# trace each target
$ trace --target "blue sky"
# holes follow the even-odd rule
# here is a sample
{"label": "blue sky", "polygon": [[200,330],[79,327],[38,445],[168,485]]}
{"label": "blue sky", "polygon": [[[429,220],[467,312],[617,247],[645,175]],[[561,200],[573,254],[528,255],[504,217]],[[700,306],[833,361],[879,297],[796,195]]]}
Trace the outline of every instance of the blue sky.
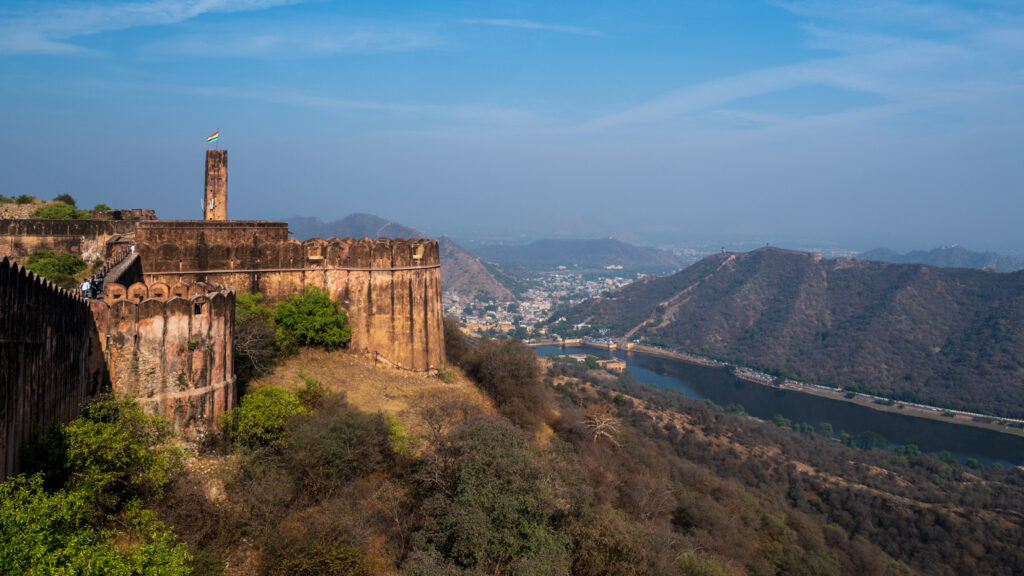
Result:
{"label": "blue sky", "polygon": [[370,212],[434,233],[466,237],[615,235],[625,239],[746,238],[761,242],[922,248],[955,243],[977,248],[1024,252],[1024,2],[817,1],[357,2],[250,0],[153,0],[137,2],[5,2],[0,11],[0,194],[73,195],[83,204],[153,207],[163,219],[199,216],[205,136],[218,129],[229,152],[231,218],[279,219],[295,214],[334,219],[355,211]]}

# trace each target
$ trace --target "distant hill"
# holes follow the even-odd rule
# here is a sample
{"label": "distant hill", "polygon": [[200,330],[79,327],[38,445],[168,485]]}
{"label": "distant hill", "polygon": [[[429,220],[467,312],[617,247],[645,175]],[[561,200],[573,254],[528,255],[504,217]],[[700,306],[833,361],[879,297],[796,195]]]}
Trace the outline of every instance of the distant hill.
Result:
{"label": "distant hill", "polygon": [[519,269],[534,271],[556,270],[563,266],[567,269],[579,271],[607,270],[609,266],[621,266],[624,271],[633,272],[665,273],[678,270],[687,264],[682,258],[659,249],[631,245],[612,238],[588,240],[560,240],[548,239],[535,241],[526,245],[490,244],[473,245],[474,251],[484,259],[496,262],[506,269],[514,270]]}
{"label": "distant hill", "polygon": [[[514,296],[478,258],[444,235],[439,240],[441,259],[442,290],[472,298],[506,302],[515,300]],[[287,219],[290,229],[296,238],[303,240],[313,237],[328,238],[332,237],[375,238],[419,238],[428,236],[417,230],[370,214],[356,213],[337,221],[324,222],[314,217],[294,217]]]}
{"label": "distant hill", "polygon": [[290,229],[297,239],[303,240],[314,237],[326,238],[335,237],[342,238],[346,237],[359,238],[367,237],[373,239],[382,237],[387,238],[405,238],[428,237],[422,233],[412,228],[369,214],[353,213],[341,220],[326,222],[314,217],[301,217],[297,216],[287,219]]}
{"label": "distant hill", "polygon": [[998,272],[1013,272],[1024,269],[1024,260],[988,252],[981,253],[972,251],[959,246],[939,247],[929,251],[914,251],[902,254],[885,248],[881,248],[862,253],[857,257],[861,259],[897,263],[917,263],[940,267],[957,268],[973,268],[991,270]]}
{"label": "distant hill", "polygon": [[672,276],[646,279],[623,288],[608,297],[590,300],[563,313],[570,323],[588,321],[595,327],[609,327],[616,336],[638,337],[676,349],[736,360],[747,365],[786,370],[800,378],[821,383],[848,385],[894,397],[1007,416],[1024,417],[1024,272],[1001,274],[979,270],[938,268],[916,264],[895,264],[845,259],[824,260],[807,253],[765,248],[751,252],[715,254]]}
{"label": "distant hill", "polygon": [[478,257],[470,253],[446,236],[439,238],[442,267],[442,288],[458,294],[481,300],[493,300],[505,302],[515,301],[516,299],[512,292],[482,263]]}

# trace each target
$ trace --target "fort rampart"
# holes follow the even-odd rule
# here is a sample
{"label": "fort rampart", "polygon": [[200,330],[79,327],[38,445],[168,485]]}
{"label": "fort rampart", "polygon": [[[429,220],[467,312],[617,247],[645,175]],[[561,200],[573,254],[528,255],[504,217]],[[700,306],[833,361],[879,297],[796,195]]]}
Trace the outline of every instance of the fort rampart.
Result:
{"label": "fort rampart", "polygon": [[179,429],[211,423],[215,416],[233,408],[235,400],[235,380],[232,362],[232,330],[234,318],[234,292],[228,289],[200,284],[177,283],[170,285],[160,282],[146,284],[139,282],[126,286],[116,283],[105,283],[103,299],[89,302],[102,340],[102,349],[115,392],[132,396],[150,411],[160,414],[172,422]]}
{"label": "fort rampart", "polygon": [[108,269],[103,271],[103,279],[105,283],[116,284],[127,286],[143,280],[141,262],[139,256],[135,254],[126,254],[119,258],[116,255],[113,259],[116,263]]}
{"label": "fort rampart", "polygon": [[344,304],[354,331],[350,348],[389,365],[419,372],[443,367],[443,317],[440,294],[440,257],[436,239],[312,239],[302,242],[288,238],[287,223],[234,221],[155,221],[138,223],[135,240],[146,283],[206,282],[232,286],[238,291],[263,293],[268,303],[275,303],[301,291],[306,284],[321,287]]}
{"label": "fort rampart", "polygon": [[25,258],[37,251],[46,250],[75,254],[87,260],[104,259],[104,248],[107,241],[116,236],[134,235],[137,222],[124,220],[66,220],[8,219],[0,221],[0,258],[5,256],[15,259]]}
{"label": "fort rampart", "polygon": [[94,367],[91,356],[98,344],[94,323],[88,305],[81,298],[38,277],[4,257],[0,262],[0,479],[17,471],[18,449],[23,442],[32,438],[47,425],[55,421],[68,422],[77,416],[81,406],[96,380],[90,372]]}

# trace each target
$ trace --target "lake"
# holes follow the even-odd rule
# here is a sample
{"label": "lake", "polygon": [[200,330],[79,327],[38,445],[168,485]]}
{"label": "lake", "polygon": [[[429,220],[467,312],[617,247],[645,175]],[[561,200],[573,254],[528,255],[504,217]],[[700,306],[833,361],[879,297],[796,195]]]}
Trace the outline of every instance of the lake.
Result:
{"label": "lake", "polygon": [[682,391],[689,397],[709,400],[722,407],[735,403],[743,406],[747,413],[758,418],[769,420],[778,413],[796,423],[806,422],[817,427],[823,422],[829,422],[837,433],[841,430],[854,435],[864,432],[874,432],[882,435],[892,444],[916,444],[923,451],[934,453],[948,451],[961,461],[974,457],[987,465],[996,462],[1006,465],[1024,465],[1024,437],[968,426],[877,410],[838,400],[764,386],[735,377],[722,368],[704,366],[641,354],[576,347],[543,346],[535,349],[539,356],[566,354],[589,354],[599,358],[618,358],[626,361],[628,368],[638,382]]}

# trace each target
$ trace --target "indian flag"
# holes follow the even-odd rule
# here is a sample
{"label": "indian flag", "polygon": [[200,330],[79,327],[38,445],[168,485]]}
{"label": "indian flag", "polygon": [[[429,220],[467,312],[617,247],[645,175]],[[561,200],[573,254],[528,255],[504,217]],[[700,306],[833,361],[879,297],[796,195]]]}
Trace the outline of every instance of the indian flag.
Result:
{"label": "indian flag", "polygon": [[211,142],[218,140],[219,136],[219,131],[217,131],[210,135],[206,140],[208,143]]}

